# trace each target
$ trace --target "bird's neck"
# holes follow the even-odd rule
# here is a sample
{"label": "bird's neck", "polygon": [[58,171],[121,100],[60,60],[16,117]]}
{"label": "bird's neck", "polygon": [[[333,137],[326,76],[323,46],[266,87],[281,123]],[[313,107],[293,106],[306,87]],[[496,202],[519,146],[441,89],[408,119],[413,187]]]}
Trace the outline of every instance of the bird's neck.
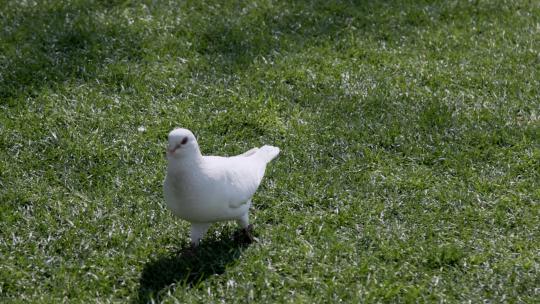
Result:
{"label": "bird's neck", "polygon": [[202,164],[203,157],[200,153],[194,153],[189,155],[185,155],[181,158],[174,158],[169,160],[168,170],[175,173],[182,172],[194,172],[200,168]]}

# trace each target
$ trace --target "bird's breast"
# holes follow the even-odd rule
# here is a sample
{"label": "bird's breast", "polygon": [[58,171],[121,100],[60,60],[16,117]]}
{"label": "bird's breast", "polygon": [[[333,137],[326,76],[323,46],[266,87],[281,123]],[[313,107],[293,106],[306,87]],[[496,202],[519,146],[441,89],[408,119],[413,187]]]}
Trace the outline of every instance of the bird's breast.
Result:
{"label": "bird's breast", "polygon": [[[183,176],[167,175],[164,184],[164,195],[167,206],[175,215],[189,221],[212,221],[236,218],[248,210],[249,206],[231,209],[231,200],[237,201],[238,191],[231,184],[221,180],[208,177],[192,176],[188,178]],[[247,201],[250,197],[245,196],[242,201]]]}

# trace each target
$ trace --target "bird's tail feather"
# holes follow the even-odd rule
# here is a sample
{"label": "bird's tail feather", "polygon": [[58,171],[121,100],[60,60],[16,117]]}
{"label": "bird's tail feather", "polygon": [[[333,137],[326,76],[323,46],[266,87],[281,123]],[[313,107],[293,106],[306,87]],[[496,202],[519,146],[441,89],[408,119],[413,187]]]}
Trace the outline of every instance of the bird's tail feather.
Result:
{"label": "bird's tail feather", "polygon": [[253,148],[248,151],[244,152],[245,153],[238,155],[244,157],[248,157],[256,153],[259,149],[260,148]]}
{"label": "bird's tail feather", "polygon": [[276,147],[267,145],[265,145],[256,151],[255,156],[264,159],[266,163],[270,162],[272,160],[280,153],[280,149]]}

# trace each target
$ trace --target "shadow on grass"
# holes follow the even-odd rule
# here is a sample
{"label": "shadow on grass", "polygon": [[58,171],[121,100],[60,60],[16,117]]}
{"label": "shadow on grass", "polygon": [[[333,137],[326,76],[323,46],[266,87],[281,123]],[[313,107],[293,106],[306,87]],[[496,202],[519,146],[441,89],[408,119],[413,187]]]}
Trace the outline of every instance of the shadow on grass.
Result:
{"label": "shadow on grass", "polygon": [[[4,29],[0,34],[0,79],[0,105],[8,99],[24,96],[35,96],[44,87],[53,87],[58,83],[78,79],[85,81],[98,78],[100,69],[105,65],[113,63],[125,63],[139,60],[142,55],[140,30],[122,21],[120,17],[113,19],[109,17],[115,4],[99,4],[88,1],[55,1],[39,5],[23,5],[16,2],[0,4],[0,8],[7,16],[0,24]],[[98,16],[109,16],[106,20],[100,20]]]}
{"label": "shadow on grass", "polygon": [[139,285],[138,296],[133,303],[147,303],[153,300],[159,301],[166,292],[174,285],[187,288],[195,287],[200,283],[214,275],[219,275],[224,273],[227,267],[239,259],[243,251],[249,244],[238,240],[236,234],[225,238],[219,239],[211,239],[201,244],[195,252],[189,247],[184,247],[177,251],[159,257],[147,263],[142,272]]}
{"label": "shadow on grass", "polygon": [[[193,50],[182,47],[182,43],[192,45],[196,52],[208,58],[210,67],[206,70],[202,69],[203,75],[213,69],[230,74],[248,68],[256,58],[269,58],[285,52],[296,52],[331,41],[337,44],[348,32],[343,30],[353,26],[364,35],[374,35],[375,40],[388,40],[392,35],[399,38],[408,32],[398,31],[401,20],[394,18],[405,7],[397,1],[386,1],[382,3],[365,1],[312,1],[278,2],[263,8],[245,6],[246,13],[239,14],[240,7],[236,5],[227,5],[212,14],[212,5],[189,3],[174,4],[183,23],[172,27],[170,38],[156,39],[147,29],[148,25],[129,14],[128,6],[135,12],[139,1],[55,1],[37,6],[31,6],[8,2],[0,4],[0,8],[7,16],[0,24],[5,30],[0,32],[0,71],[2,78],[0,85],[0,98],[14,98],[37,95],[43,87],[53,87],[57,84],[76,79],[82,82],[98,80],[103,83],[121,86],[129,85],[134,80],[126,76],[127,68],[145,57],[151,46],[160,45],[169,55],[182,57]],[[171,4],[159,1],[149,5],[154,18],[158,19],[162,17],[159,12],[172,10]],[[118,65],[107,77],[102,69],[110,65]],[[181,15],[182,11],[193,11],[193,15]],[[197,64],[196,72],[202,68]]]}

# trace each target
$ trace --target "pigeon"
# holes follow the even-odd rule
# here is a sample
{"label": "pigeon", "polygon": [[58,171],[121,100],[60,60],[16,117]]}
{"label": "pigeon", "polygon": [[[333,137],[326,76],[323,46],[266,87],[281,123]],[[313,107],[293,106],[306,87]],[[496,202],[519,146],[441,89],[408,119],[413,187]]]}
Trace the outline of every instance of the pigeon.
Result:
{"label": "pigeon", "polygon": [[195,249],[213,222],[234,220],[240,225],[243,234],[247,237],[249,242],[256,240],[252,235],[252,227],[249,223],[249,211],[253,196],[261,182],[265,172],[266,165],[280,153],[280,149],[273,146],[265,145],[259,148],[254,148],[242,154],[230,157],[212,156],[202,156],[196,138],[190,130],[182,128],[178,128],[171,131],[168,136],[168,145],[166,153],[168,164],[163,188],[166,205],[176,216],[191,223],[191,246]]}

